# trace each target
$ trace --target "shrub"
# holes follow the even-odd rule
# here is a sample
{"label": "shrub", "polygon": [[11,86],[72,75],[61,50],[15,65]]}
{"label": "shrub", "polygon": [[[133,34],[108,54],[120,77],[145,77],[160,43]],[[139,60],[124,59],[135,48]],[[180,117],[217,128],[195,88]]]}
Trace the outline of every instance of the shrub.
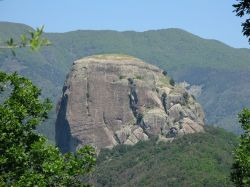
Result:
{"label": "shrub", "polygon": [[161,73],[165,76],[167,76],[167,71],[165,70]]}
{"label": "shrub", "polygon": [[169,82],[171,84],[169,85],[175,86],[175,82],[173,78],[171,78]]}

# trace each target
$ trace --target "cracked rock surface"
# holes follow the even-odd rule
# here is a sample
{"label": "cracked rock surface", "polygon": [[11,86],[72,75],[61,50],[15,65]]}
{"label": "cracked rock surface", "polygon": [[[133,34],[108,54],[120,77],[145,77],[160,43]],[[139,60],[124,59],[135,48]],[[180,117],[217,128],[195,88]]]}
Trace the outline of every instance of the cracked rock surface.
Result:
{"label": "cracked rock surface", "polygon": [[112,55],[97,55],[88,57],[75,61],[70,72],[67,77],[62,92],[62,96],[58,106],[58,114],[56,124],[56,142],[62,152],[74,151],[78,148],[86,144],[90,144],[94,146],[99,150],[102,148],[110,148],[118,144],[128,144],[133,145],[139,141],[146,140],[153,136],[158,136],[163,140],[171,140],[177,137],[188,133],[203,132],[204,120],[204,113],[202,108],[188,92],[181,86],[174,86],[170,84],[170,79],[165,72],[157,67],[146,63],[139,59],[130,56],[110,54]]}

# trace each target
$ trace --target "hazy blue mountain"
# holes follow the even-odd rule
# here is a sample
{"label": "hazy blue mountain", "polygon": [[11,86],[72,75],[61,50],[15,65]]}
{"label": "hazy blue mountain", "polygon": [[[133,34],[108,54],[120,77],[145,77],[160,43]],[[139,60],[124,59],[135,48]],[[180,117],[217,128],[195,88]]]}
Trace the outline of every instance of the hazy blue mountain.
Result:
{"label": "hazy blue mountain", "polygon": [[[233,48],[215,40],[206,40],[180,29],[166,29],[162,30],[139,32],[128,31],[126,32],[108,31],[75,31],[64,33],[46,33],[44,36],[50,39],[53,45],[45,48],[38,52],[32,53],[27,49],[20,49],[16,50],[16,56],[12,56],[10,50],[0,50],[0,69],[11,72],[16,71],[32,80],[36,84],[43,89],[43,95],[49,97],[56,103],[60,96],[63,83],[73,61],[88,55],[104,53],[120,53],[135,56],[166,70],[177,82],[187,82],[202,87],[202,92],[198,99],[205,109],[208,124],[213,124],[234,132],[239,132],[239,127],[237,123],[237,114],[244,106],[250,106],[250,85],[248,80],[250,80],[250,50]],[[28,26],[14,23],[0,22],[0,41],[5,41],[10,37],[17,38],[19,35],[32,29]],[[41,127],[41,131],[45,132],[52,140],[54,135],[53,126],[47,124]],[[55,115],[52,113],[52,120],[48,123],[52,123]]]}

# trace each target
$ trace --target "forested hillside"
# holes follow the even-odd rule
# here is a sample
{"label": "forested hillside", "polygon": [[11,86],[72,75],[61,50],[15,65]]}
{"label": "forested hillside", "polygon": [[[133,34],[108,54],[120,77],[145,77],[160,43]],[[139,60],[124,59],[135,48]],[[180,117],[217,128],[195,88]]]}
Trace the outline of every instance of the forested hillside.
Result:
{"label": "forested hillside", "polygon": [[[82,57],[94,54],[107,53],[119,53],[131,55],[142,59],[149,63],[156,65],[165,70],[178,82],[186,81],[192,85],[198,85],[201,89],[201,93],[198,99],[205,109],[206,115],[207,123],[216,125],[237,133],[239,129],[236,118],[237,113],[245,106],[249,106],[250,88],[248,81],[250,78],[250,49],[236,49],[214,40],[206,40],[185,31],[178,29],[167,29],[165,30],[159,30],[142,32],[90,31],[76,31],[64,33],[46,33],[44,36],[50,39],[53,45],[45,48],[38,52],[31,53],[26,49],[16,49],[16,56],[12,56],[9,50],[0,50],[0,69],[7,71],[16,71],[29,78],[43,90],[43,95],[51,98],[55,104],[59,99],[63,83],[73,61]],[[0,41],[4,42],[10,37],[16,38],[21,34],[33,28],[24,25],[4,22],[0,22]],[[52,121],[42,127],[41,131],[53,139],[54,133],[52,124],[56,114],[52,114]]]}
{"label": "forested hillside", "polygon": [[171,143],[159,142],[156,139],[144,142],[141,142],[133,146],[120,145],[111,150],[103,150],[99,155],[95,172],[87,178],[96,186],[170,186],[198,186],[216,187],[221,186],[228,187],[233,185],[230,181],[230,170],[232,162],[232,151],[237,142],[235,135],[228,133],[221,129],[209,127],[207,127],[205,133],[190,134],[175,140]]}

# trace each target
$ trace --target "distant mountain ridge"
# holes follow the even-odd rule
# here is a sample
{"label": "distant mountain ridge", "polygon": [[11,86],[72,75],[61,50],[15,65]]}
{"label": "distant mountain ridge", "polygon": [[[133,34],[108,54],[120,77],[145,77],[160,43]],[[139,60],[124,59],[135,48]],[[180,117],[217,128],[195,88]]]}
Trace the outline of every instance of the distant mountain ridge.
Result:
{"label": "distant mountain ridge", "polygon": [[[0,69],[9,72],[17,71],[21,74],[33,80],[35,84],[42,88],[44,96],[48,96],[56,103],[59,97],[63,83],[73,61],[83,57],[95,54],[112,53],[116,53],[132,55],[161,68],[168,70],[168,74],[174,78],[178,82],[186,81],[192,85],[197,85],[201,88],[201,95],[197,98],[204,107],[207,119],[207,123],[217,125],[234,132],[239,132],[236,117],[241,108],[249,106],[250,90],[249,80],[250,80],[250,49],[236,49],[214,40],[206,40],[185,31],[178,29],[165,29],[156,31],[137,32],[129,31],[125,32],[109,31],[75,31],[64,33],[45,33],[45,37],[50,39],[53,45],[45,48],[38,52],[32,53],[25,49],[16,50],[16,57],[13,57],[9,50],[0,50]],[[18,38],[19,35],[33,28],[22,24],[4,22],[0,22],[0,41],[5,41],[10,37]],[[44,126],[40,129],[53,139],[54,134],[50,127]]]}

